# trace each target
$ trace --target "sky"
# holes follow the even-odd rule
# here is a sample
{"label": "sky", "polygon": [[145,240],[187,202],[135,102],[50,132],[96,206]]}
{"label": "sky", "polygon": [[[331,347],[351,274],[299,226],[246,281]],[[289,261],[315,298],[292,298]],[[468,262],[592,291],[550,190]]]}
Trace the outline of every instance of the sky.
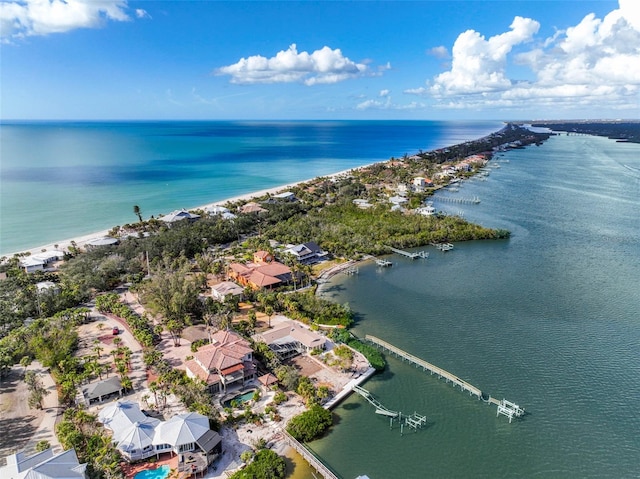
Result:
{"label": "sky", "polygon": [[640,0],[492,0],[352,1],[63,0],[0,0],[0,120],[139,120],[222,120],[381,119],[435,120],[634,119],[640,118]]}

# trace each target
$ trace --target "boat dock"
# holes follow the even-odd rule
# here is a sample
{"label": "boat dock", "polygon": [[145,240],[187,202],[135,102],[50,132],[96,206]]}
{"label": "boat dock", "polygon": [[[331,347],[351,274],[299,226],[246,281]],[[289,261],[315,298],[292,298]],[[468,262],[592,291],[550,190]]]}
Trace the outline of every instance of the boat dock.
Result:
{"label": "boat dock", "polygon": [[453,203],[464,204],[478,204],[481,202],[479,197],[467,198],[457,198],[442,196],[443,197],[439,197],[435,198],[436,201]]}
{"label": "boat dock", "polygon": [[505,399],[499,401],[489,395],[486,399],[482,391],[477,387],[451,373],[388,343],[374,336],[366,335],[364,340],[393,354],[398,357],[410,362],[426,371],[430,371],[431,375],[437,374],[439,378],[444,379],[449,382],[454,386],[459,386],[462,391],[468,391],[470,395],[474,396],[498,407],[497,415],[501,414],[509,417],[510,424],[512,419],[522,417],[525,413],[524,409],[516,404]]}
{"label": "boat dock", "polygon": [[390,418],[390,429],[393,429],[393,421],[396,420],[399,422],[401,435],[403,434],[404,426],[407,426],[416,431],[427,423],[427,417],[416,413],[415,411],[413,415],[407,415],[397,411],[392,411],[386,407],[379,401],[367,390],[357,385],[352,386],[353,391],[357,393],[365,399],[376,408],[375,413],[381,415],[386,416]]}
{"label": "boat dock", "polygon": [[454,245],[450,243],[432,243],[432,246],[436,246],[435,247],[443,252],[449,251],[453,249],[454,247]]}
{"label": "boat dock", "polygon": [[285,442],[299,453],[324,479],[339,479],[339,477],[324,464],[308,449],[283,429],[281,430]]}
{"label": "boat dock", "polygon": [[425,251],[413,252],[406,251],[395,248],[388,246],[387,246],[391,251],[397,254],[407,257],[411,259],[415,259],[419,258],[423,259],[427,259],[429,255],[429,253]]}
{"label": "boat dock", "polygon": [[376,259],[375,261],[377,266],[384,267],[388,267],[392,266],[393,263],[390,261],[382,259]]}

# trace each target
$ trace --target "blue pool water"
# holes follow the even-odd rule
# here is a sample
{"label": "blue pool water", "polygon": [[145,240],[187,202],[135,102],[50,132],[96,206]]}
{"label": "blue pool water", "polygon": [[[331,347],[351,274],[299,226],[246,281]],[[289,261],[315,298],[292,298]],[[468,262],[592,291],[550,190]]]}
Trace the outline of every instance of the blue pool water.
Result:
{"label": "blue pool water", "polygon": [[134,479],[163,479],[167,478],[170,472],[170,467],[167,465],[163,465],[156,469],[141,471],[134,476]]}
{"label": "blue pool water", "polygon": [[237,401],[242,404],[249,401],[253,399],[255,392],[255,390],[251,390],[242,394],[237,395],[230,399],[226,400],[223,403],[224,408],[231,407],[232,402]]}

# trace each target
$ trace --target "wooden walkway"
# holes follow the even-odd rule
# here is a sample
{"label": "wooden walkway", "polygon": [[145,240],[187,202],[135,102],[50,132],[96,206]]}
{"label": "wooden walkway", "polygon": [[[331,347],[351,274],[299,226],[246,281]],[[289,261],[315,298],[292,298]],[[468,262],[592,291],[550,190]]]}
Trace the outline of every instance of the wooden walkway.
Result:
{"label": "wooden walkway", "polygon": [[394,346],[389,343],[371,335],[366,335],[365,340],[388,351],[393,354],[416,365],[433,374],[437,374],[440,378],[444,378],[447,382],[451,382],[455,386],[459,386],[462,391],[469,391],[470,395],[474,395],[478,398],[497,406],[497,415],[501,414],[507,416],[511,424],[513,418],[520,418],[525,415],[525,410],[513,402],[503,399],[500,401],[488,395],[488,399],[484,397],[482,391],[476,387],[445,370],[423,360]]}
{"label": "wooden walkway", "polygon": [[282,430],[283,436],[286,443],[297,451],[324,479],[339,479],[339,477],[326,466],[302,444],[299,442],[284,430]]}
{"label": "wooden walkway", "polygon": [[459,386],[462,391],[469,391],[470,395],[475,395],[478,399],[482,399],[482,391],[478,388],[449,372],[400,349],[374,336],[366,335],[365,340],[385,349],[395,355],[416,365],[433,374],[437,374],[440,378],[444,378],[447,382],[451,382],[455,386]]}
{"label": "wooden walkway", "polygon": [[416,259],[418,258],[427,259],[429,255],[429,253],[424,251],[415,252],[411,252],[402,250],[388,246],[387,246],[391,251],[397,254],[407,257],[411,259]]}

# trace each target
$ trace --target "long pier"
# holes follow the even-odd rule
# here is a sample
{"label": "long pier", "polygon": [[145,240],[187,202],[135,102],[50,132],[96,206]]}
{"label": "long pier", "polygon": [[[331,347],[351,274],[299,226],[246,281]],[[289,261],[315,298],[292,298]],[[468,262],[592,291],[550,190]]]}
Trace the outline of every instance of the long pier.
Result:
{"label": "long pier", "polygon": [[391,251],[397,254],[407,257],[411,259],[416,259],[418,258],[427,259],[429,255],[429,253],[425,251],[413,252],[406,251],[388,246],[387,246]]}
{"label": "long pier", "polygon": [[282,432],[285,442],[299,453],[324,479],[340,479],[337,475],[326,466],[301,443],[283,429]]}
{"label": "long pier", "polygon": [[521,417],[525,414],[525,410],[516,404],[505,399],[499,400],[493,398],[489,395],[487,400],[483,395],[483,392],[475,386],[447,371],[392,345],[392,344],[371,335],[365,335],[365,340],[388,351],[393,354],[422,368],[432,374],[437,374],[440,378],[444,378],[447,382],[451,382],[455,386],[459,386],[462,391],[469,391],[470,395],[475,395],[478,399],[482,399],[489,403],[497,406],[497,415],[501,414],[508,417],[510,424],[514,417],[517,418]]}
{"label": "long pier", "polygon": [[438,197],[434,199],[434,201],[447,202],[451,203],[466,204],[478,204],[481,202],[479,197],[467,198],[457,198],[442,196],[443,197]]}
{"label": "long pier", "polygon": [[444,378],[447,382],[451,382],[455,386],[459,386],[462,391],[469,391],[470,395],[475,395],[478,399],[482,399],[482,391],[478,388],[449,372],[400,349],[387,342],[380,339],[374,336],[366,335],[365,340],[370,342],[385,349],[399,357],[416,365],[433,374],[437,374],[440,378]]}

